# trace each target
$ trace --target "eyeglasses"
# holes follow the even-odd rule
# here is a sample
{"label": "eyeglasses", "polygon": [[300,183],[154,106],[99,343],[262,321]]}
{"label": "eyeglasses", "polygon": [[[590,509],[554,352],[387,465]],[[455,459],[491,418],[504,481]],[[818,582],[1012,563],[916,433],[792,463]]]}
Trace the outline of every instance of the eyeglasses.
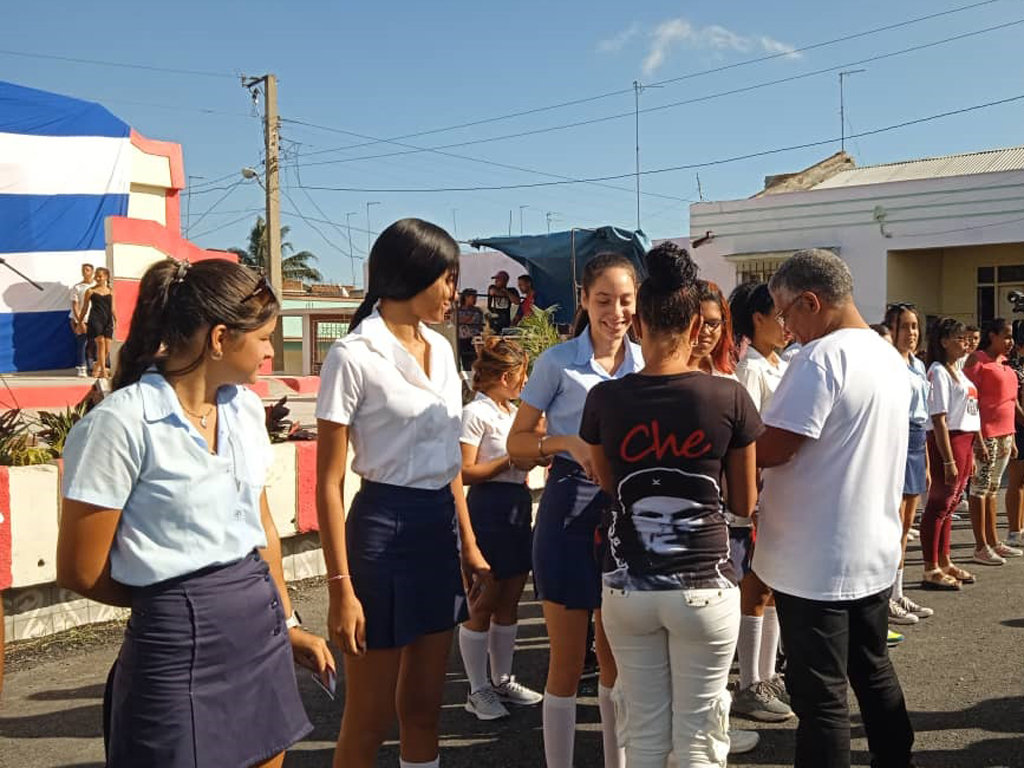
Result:
{"label": "eyeglasses", "polygon": [[723,321],[719,319],[717,320],[711,320],[703,319],[701,329],[702,332],[714,333],[718,331],[722,326]]}
{"label": "eyeglasses", "polygon": [[787,322],[787,315],[792,308],[803,295],[802,293],[795,297],[780,311],[775,314],[775,318],[781,325],[785,326]]}
{"label": "eyeglasses", "polygon": [[278,301],[276,294],[265,274],[261,273],[252,292],[242,299],[242,303],[247,302],[263,294],[267,294],[270,300],[276,302]]}

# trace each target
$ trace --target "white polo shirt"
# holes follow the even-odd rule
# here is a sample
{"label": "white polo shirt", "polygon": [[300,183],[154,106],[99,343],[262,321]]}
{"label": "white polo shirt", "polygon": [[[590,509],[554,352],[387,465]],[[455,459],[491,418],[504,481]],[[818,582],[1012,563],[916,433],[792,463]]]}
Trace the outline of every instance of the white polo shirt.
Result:
{"label": "white polo shirt", "polygon": [[778,366],[772,365],[770,361],[758,352],[754,345],[749,345],[743,358],[737,365],[736,376],[746,389],[759,412],[763,412],[770,402],[783,377],[788,366],[788,362],[780,358]]}
{"label": "white polo shirt", "polygon": [[443,336],[420,323],[419,329],[429,346],[429,376],[392,333],[375,309],[357,328],[333,344],[323,364],[316,413],[317,418],[348,426],[353,453],[352,470],[366,480],[405,487],[435,490],[450,484],[461,471],[461,452],[459,446],[462,407],[461,384],[451,347]]}
{"label": "white polo shirt", "polygon": [[[464,407],[462,413],[462,428],[460,442],[478,447],[477,463],[486,463],[507,455],[506,442],[518,408],[509,403],[509,412],[503,411],[498,404],[484,393],[478,393],[475,399]],[[528,472],[512,467],[491,478],[490,482],[502,482],[520,484],[525,483]]]}
{"label": "white polo shirt", "polygon": [[841,329],[805,345],[788,369],[763,416],[764,424],[807,437],[788,464],[764,470],[753,571],[768,585],[782,593],[810,600],[831,601],[853,600],[873,595],[891,586],[900,560],[900,515],[905,463],[893,459],[907,455],[910,391],[906,384],[906,364],[894,348],[869,329]]}

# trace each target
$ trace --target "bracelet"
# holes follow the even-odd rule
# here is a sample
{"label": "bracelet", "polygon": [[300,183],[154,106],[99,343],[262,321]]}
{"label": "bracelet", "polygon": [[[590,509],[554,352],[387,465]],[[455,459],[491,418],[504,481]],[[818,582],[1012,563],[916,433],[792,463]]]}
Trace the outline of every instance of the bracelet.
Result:
{"label": "bracelet", "polygon": [[327,578],[327,582],[335,581],[340,580],[347,579],[351,579],[351,574],[338,574]]}
{"label": "bracelet", "polygon": [[947,461],[949,462],[944,462],[944,466],[955,466],[956,462],[954,461]]}

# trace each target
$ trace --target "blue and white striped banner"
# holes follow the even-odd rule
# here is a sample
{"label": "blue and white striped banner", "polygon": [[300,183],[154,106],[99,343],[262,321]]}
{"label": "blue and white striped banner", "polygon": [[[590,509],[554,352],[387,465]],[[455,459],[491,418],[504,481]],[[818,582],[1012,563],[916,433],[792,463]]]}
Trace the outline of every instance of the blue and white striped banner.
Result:
{"label": "blue and white striped banner", "polygon": [[108,216],[127,215],[132,155],[129,126],[100,105],[0,81],[0,257],[44,287],[39,291],[10,270],[0,266],[0,372],[50,370],[74,366],[74,342],[69,321],[71,287],[80,280],[81,263],[105,264],[104,220]]}

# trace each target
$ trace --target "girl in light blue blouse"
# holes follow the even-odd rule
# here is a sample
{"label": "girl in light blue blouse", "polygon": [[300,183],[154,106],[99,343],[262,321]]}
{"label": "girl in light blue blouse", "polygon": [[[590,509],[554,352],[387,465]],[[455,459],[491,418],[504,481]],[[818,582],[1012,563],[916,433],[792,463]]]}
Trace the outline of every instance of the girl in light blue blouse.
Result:
{"label": "girl in light blue blouse", "polygon": [[926,445],[926,426],[930,418],[928,406],[929,384],[925,367],[922,361],[916,357],[920,340],[920,322],[916,309],[910,303],[894,303],[887,308],[884,323],[889,329],[896,349],[907,364],[911,394],[909,434],[903,493],[900,510],[902,521],[902,555],[889,605],[889,621],[896,624],[913,624],[934,614],[931,608],[920,606],[903,592],[904,562],[909,532],[912,526],[921,495],[927,491],[929,467]]}
{"label": "girl in light blue blouse", "polygon": [[[615,664],[600,621],[601,572],[595,552],[595,533],[611,500],[595,483],[589,448],[578,435],[588,390],[601,381],[622,377],[644,367],[639,347],[626,337],[633,320],[637,281],[634,265],[621,254],[601,254],[589,262],[583,270],[580,311],[574,325],[574,338],[545,351],[537,360],[525,389],[508,441],[509,454],[517,461],[543,461],[554,458],[535,522],[533,558],[534,584],[543,609],[550,641],[550,655],[543,709],[544,746],[548,768],[572,768],[576,715],[576,693],[584,664],[590,611],[595,611],[597,653],[600,666],[599,698],[606,768],[619,768],[625,760],[617,743],[612,692],[616,677]],[[546,434],[541,428],[541,418],[546,416]]]}
{"label": "girl in light blue blouse", "polygon": [[285,749],[311,731],[297,690],[293,660],[318,672],[325,683],[335,663],[324,641],[301,630],[284,583],[279,538],[270,515],[264,485],[272,457],[261,399],[243,385],[255,382],[261,364],[273,354],[270,339],[277,322],[278,302],[266,281],[244,267],[222,259],[192,265],[168,259],[147,269],[113,384],[115,391],[71,430],[66,441],[62,509],[57,552],[58,583],[98,602],[132,608],[122,647],[109,679],[105,696],[107,765],[155,768],[281,766]]}

